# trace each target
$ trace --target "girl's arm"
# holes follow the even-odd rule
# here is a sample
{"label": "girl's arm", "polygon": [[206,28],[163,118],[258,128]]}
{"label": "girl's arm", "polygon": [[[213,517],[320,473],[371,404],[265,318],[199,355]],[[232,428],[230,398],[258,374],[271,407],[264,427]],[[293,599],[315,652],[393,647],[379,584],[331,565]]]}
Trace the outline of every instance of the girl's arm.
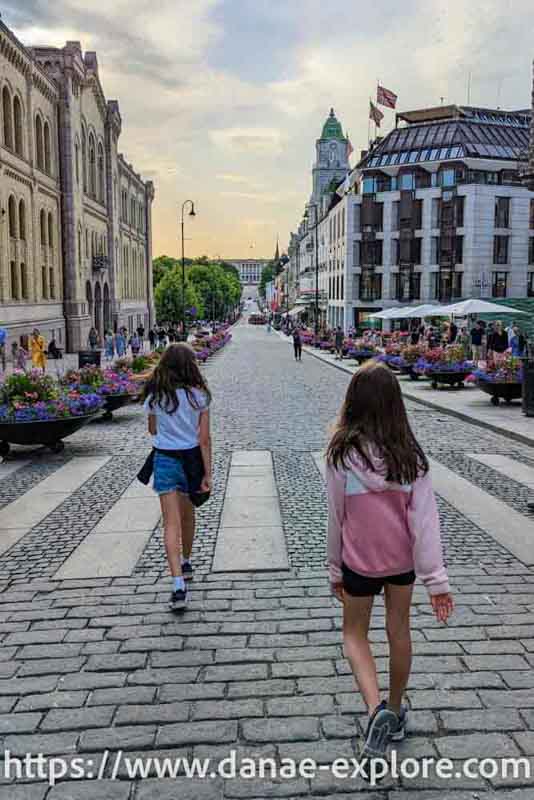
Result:
{"label": "girl's arm", "polygon": [[414,485],[408,509],[408,522],[413,542],[414,565],[416,574],[423,582],[431,596],[450,593],[447,573],[444,566],[440,530],[440,524],[436,501],[429,473],[418,478]]}
{"label": "girl's arm", "polygon": [[212,453],[210,429],[210,415],[209,408],[201,413],[200,417],[199,432],[199,441],[204,467],[205,475],[202,484],[202,491],[211,491],[212,485]]}
{"label": "girl's arm", "polygon": [[342,580],[341,564],[342,560],[342,532],[345,513],[345,498],[346,476],[344,471],[339,471],[327,463],[326,470],[326,477],[328,500],[328,533],[327,552],[330,580],[332,584],[339,584]]}

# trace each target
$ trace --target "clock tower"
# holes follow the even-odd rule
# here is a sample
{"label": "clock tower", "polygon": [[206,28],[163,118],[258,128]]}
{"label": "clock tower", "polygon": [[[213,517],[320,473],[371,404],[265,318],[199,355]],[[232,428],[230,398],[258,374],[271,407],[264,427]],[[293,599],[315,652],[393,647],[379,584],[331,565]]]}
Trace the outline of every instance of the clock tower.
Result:
{"label": "clock tower", "polygon": [[312,170],[313,180],[313,188],[311,202],[319,203],[322,195],[327,192],[332,180],[339,182],[344,179],[350,168],[349,161],[349,145],[347,137],[343,133],[341,125],[337,119],[332,108],[322,130],[321,136],[316,142],[316,160]]}

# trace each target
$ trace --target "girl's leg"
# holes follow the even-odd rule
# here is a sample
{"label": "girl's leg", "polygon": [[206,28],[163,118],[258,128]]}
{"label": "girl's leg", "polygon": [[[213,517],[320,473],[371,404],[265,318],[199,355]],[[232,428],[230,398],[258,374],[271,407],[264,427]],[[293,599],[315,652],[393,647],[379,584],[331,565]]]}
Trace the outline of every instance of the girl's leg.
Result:
{"label": "girl's leg", "polygon": [[401,586],[385,584],[386,625],[390,651],[390,686],[389,707],[398,714],[401,708],[402,697],[406,689],[410,674],[412,657],[412,649],[410,625],[410,613],[413,589],[413,584],[408,586]]}
{"label": "girl's leg", "polygon": [[376,666],[368,640],[368,635],[373,604],[374,596],[354,597],[345,592],[344,599],[343,632],[345,654],[349,661],[356,681],[371,715],[380,702],[380,696],[377,677]]}
{"label": "girl's leg", "polygon": [[167,557],[170,570],[173,577],[180,577],[182,573],[181,562],[180,556],[182,551],[182,528],[179,499],[177,491],[173,491],[160,495],[160,500],[164,524],[164,540]]}
{"label": "girl's leg", "polygon": [[190,559],[195,531],[195,509],[187,495],[179,495],[179,500],[181,524],[182,535],[183,557],[186,561]]}

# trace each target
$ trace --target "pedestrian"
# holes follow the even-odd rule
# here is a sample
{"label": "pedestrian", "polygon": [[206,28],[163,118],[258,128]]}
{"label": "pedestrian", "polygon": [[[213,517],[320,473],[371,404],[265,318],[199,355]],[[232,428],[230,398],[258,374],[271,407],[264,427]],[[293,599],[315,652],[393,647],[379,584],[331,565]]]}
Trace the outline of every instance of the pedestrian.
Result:
{"label": "pedestrian", "polygon": [[150,349],[152,352],[155,348],[156,344],[156,335],[155,331],[151,328],[150,327],[148,334]]}
{"label": "pedestrian", "polygon": [[336,329],[334,337],[335,350],[336,354],[336,359],[342,359],[343,357],[344,337],[344,333],[342,328],[339,325]]}
{"label": "pedestrian", "polygon": [[484,329],[480,321],[477,321],[476,325],[472,328],[470,333],[471,345],[471,356],[476,365],[482,358],[482,348],[484,332]]}
{"label": "pedestrian", "polygon": [[452,319],[448,327],[448,344],[454,344],[457,338],[458,332],[458,328]]}
{"label": "pedestrian", "polygon": [[115,349],[118,357],[121,358],[125,356],[126,352],[126,339],[123,333],[121,328],[115,335],[114,339],[115,341]]}
{"label": "pedestrian", "polygon": [[[160,498],[164,527],[164,539],[168,562],[173,579],[173,589],[170,602],[171,610],[180,611],[184,609],[187,601],[186,580],[192,580],[191,553],[195,529],[195,514],[194,507],[188,495],[200,492],[210,493],[212,485],[212,468],[209,407],[212,395],[199,369],[194,350],[184,342],[168,346],[147,382],[143,391],[144,407],[148,415],[148,426],[155,450],[153,488]],[[181,460],[187,450],[187,461]]]}
{"label": "pedestrian", "polygon": [[6,351],[7,335],[7,331],[4,327],[0,327],[0,365],[4,373],[6,370]]}
{"label": "pedestrian", "polygon": [[462,347],[465,358],[469,357],[470,345],[470,337],[467,331],[466,326],[462,326],[459,332],[456,337],[456,344]]}
{"label": "pedestrian", "polygon": [[[384,365],[369,361],[352,378],[342,409],[339,422],[327,449],[327,486],[329,509],[328,542],[328,565],[333,594],[343,603],[344,649],[370,715],[360,757],[385,757],[388,740],[399,741],[404,737],[408,711],[402,701],[411,670],[410,610],[415,579],[419,577],[427,589],[438,621],[445,622],[453,611],[453,602],[443,561],[438,512],[429,474],[428,462],[410,427],[398,381]],[[369,644],[368,635],[374,598],[385,591],[386,628],[390,653],[390,683],[388,700],[381,701],[376,666]]]}
{"label": "pedestrian", "polygon": [[35,328],[30,339],[30,349],[33,368],[42,369],[43,372],[46,371],[46,342],[44,337],[40,333],[39,329]]}
{"label": "pedestrian", "polygon": [[411,343],[414,346],[418,345],[420,336],[420,332],[418,327],[413,327],[411,331],[410,337]]}
{"label": "pedestrian", "polygon": [[494,329],[488,336],[487,348],[488,352],[488,358],[492,357],[495,353],[500,354],[504,353],[509,347],[508,335],[504,329],[501,321],[496,321]]}
{"label": "pedestrian", "polygon": [[299,329],[295,328],[292,335],[293,340],[294,354],[296,361],[302,361],[302,342]]}
{"label": "pedestrian", "polygon": [[526,339],[522,333],[517,325],[514,325],[512,333],[513,334],[509,342],[511,348],[512,356],[516,357],[520,357],[524,356],[525,349],[526,345]]}
{"label": "pedestrian", "polygon": [[105,333],[105,354],[107,359],[111,361],[114,357],[115,353],[114,337],[111,331],[107,330]]}
{"label": "pedestrian", "polygon": [[99,342],[99,336],[97,330],[92,326],[88,335],[88,343],[90,350],[94,351],[97,349]]}
{"label": "pedestrian", "polygon": [[130,346],[134,357],[138,355],[140,351],[141,345],[141,341],[137,333],[135,331],[128,342]]}
{"label": "pedestrian", "polygon": [[158,342],[160,347],[165,347],[166,345],[166,332],[164,328],[162,327],[161,326],[158,332]]}
{"label": "pedestrian", "polygon": [[26,363],[28,356],[26,349],[15,341],[13,341],[11,347],[13,368],[22,371],[26,372]]}
{"label": "pedestrian", "polygon": [[62,359],[62,354],[61,350],[57,346],[55,338],[50,341],[48,348],[48,357],[55,360]]}
{"label": "pedestrian", "polygon": [[140,347],[141,353],[144,349],[144,343],[145,329],[143,324],[140,324],[137,329],[137,334],[139,338],[140,342]]}
{"label": "pedestrian", "polygon": [[514,330],[517,326],[516,322],[512,321],[505,329],[506,332],[508,337],[509,348],[512,346],[511,341],[515,334],[514,335]]}

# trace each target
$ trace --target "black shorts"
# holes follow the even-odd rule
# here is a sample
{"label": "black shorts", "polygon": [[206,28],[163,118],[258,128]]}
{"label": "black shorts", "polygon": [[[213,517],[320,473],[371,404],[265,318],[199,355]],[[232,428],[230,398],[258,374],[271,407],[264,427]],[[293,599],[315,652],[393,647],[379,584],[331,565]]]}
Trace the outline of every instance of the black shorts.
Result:
{"label": "black shorts", "polygon": [[351,596],[358,597],[374,596],[380,594],[385,584],[390,584],[398,586],[410,586],[415,582],[416,576],[414,571],[396,575],[379,577],[371,577],[361,575],[351,570],[343,563],[342,565],[343,585],[344,590]]}

